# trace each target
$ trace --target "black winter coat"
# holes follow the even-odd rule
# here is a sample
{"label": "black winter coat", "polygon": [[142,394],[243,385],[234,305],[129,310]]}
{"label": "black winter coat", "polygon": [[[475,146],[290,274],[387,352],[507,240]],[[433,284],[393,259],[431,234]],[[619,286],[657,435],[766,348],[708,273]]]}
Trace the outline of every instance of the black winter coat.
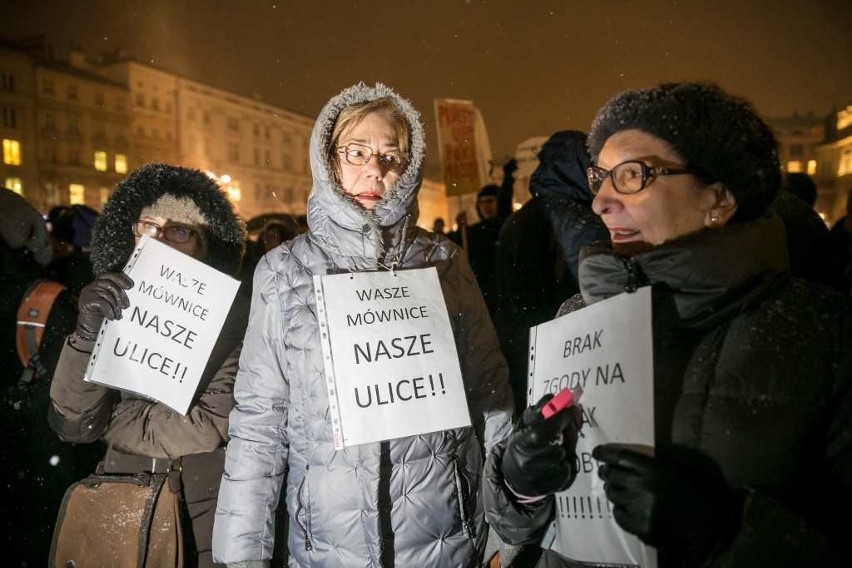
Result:
{"label": "black winter coat", "polygon": [[528,344],[529,328],[552,319],[564,300],[579,292],[578,273],[580,250],[585,246],[608,237],[608,232],[598,216],[591,209],[592,196],[586,182],[586,169],[590,163],[585,150],[585,137],[581,132],[559,132],[550,138],[540,154],[540,164],[531,177],[530,186],[533,198],[507,220],[500,231],[496,252],[496,278],[497,308],[495,321],[503,352],[509,365],[511,383],[515,397],[515,410],[519,413],[526,407]]}
{"label": "black winter coat", "polygon": [[[733,540],[705,562],[709,566],[837,566],[846,555],[843,546],[850,533],[849,507],[852,503],[852,306],[847,299],[825,288],[789,276],[783,229],[778,220],[765,219],[685,237],[624,260],[599,247],[585,255],[581,265],[581,285],[584,302],[592,303],[625,291],[633,274],[654,285],[655,419],[657,445],[676,444],[698,449],[718,463],[729,485],[747,492],[741,525]],[[497,455],[493,452],[486,467],[486,514],[493,527],[505,540],[515,543],[537,539],[553,515],[552,499],[531,510],[514,503],[503,489]],[[548,550],[541,564],[571,565]],[[664,550],[660,550],[660,566],[678,565]],[[577,297],[567,310],[584,303]]]}

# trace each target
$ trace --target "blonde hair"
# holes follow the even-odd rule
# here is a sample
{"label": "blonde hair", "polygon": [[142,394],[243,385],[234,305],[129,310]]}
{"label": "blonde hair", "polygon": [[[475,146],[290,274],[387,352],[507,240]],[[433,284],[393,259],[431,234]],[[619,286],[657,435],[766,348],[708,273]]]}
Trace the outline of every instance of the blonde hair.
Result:
{"label": "blonde hair", "polygon": [[399,148],[404,158],[408,159],[410,139],[409,124],[405,116],[389,97],[356,104],[345,108],[339,113],[332,131],[331,142],[329,150],[332,158],[336,158],[336,149],[341,138],[348,136],[354,128],[366,118],[369,114],[376,113],[387,119],[397,135]]}

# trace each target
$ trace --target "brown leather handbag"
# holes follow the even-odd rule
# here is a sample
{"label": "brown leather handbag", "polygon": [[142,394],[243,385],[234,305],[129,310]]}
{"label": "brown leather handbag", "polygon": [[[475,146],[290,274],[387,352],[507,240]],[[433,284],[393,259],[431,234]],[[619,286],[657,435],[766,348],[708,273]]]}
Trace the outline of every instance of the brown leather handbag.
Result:
{"label": "brown leather handbag", "polygon": [[184,546],[181,521],[180,484],[177,472],[128,475],[105,475],[100,465],[98,472],[74,484],[66,491],[59,513],[50,552],[50,567],[57,568],[180,568],[184,565]]}

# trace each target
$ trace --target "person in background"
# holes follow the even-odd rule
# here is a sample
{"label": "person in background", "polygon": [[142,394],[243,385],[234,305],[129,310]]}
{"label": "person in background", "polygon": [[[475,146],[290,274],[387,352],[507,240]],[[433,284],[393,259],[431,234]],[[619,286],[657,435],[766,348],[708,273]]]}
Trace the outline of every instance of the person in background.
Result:
{"label": "person in background", "polygon": [[[484,453],[510,433],[512,404],[505,362],[483,300],[463,253],[449,239],[417,227],[417,199],[425,150],[425,135],[418,114],[409,102],[384,85],[368,86],[362,83],[346,89],[327,103],[316,121],[309,146],[314,186],[308,200],[309,232],[268,252],[255,271],[251,313],[235,389],[236,405],[230,416],[230,438],[214,528],[214,559],[231,567],[268,567],[275,533],[274,508],[283,499],[288,507],[290,566],[478,566],[483,554],[487,531],[482,512],[480,481]],[[436,267],[454,332],[472,426],[335,449],[313,281],[315,275],[424,267]]]}
{"label": "person in background", "polygon": [[467,232],[467,251],[469,261],[492,317],[496,312],[496,292],[495,249],[500,229],[505,221],[512,213],[514,174],[518,167],[516,159],[511,159],[503,165],[504,178],[501,185],[491,184],[485,186],[477,194],[476,210],[481,221],[467,227],[466,216],[463,211],[457,219],[460,228],[450,237],[458,244],[462,245],[461,236],[462,230]]}
{"label": "person in background", "polygon": [[[653,293],[654,427],[656,442],[653,456],[610,443],[597,446],[592,452],[617,524],[659,551],[659,566],[844,566],[851,521],[835,514],[852,506],[852,305],[832,290],[790,276],[783,224],[767,212],[782,183],[775,138],[749,102],[706,83],[671,83],[616,95],[597,112],[588,137],[594,164],[587,171],[595,210],[610,231],[610,241],[584,249],[579,271],[581,293],[562,305],[563,314],[649,284]],[[553,491],[571,480],[553,457],[513,443],[514,434],[503,452],[499,446],[487,460],[486,511],[493,528],[509,543],[537,541],[554,514]],[[566,559],[548,550],[540,562],[548,566],[574,566]],[[523,491],[508,490],[523,481]]]}
{"label": "person in background", "polygon": [[790,258],[790,269],[793,275],[824,285],[842,289],[842,277],[836,261],[837,252],[825,223],[813,207],[817,193],[817,186],[809,175],[802,173],[786,173],[781,190],[771,204],[769,209],[784,222],[788,254]]}
{"label": "person in background", "polygon": [[588,187],[586,170],[591,163],[586,146],[586,135],[578,131],[561,131],[551,135],[538,154],[539,165],[531,176],[529,188],[533,197],[503,224],[496,249],[496,276],[497,312],[495,320],[503,351],[509,365],[511,383],[515,397],[516,412],[521,412],[527,405],[527,364],[529,357],[529,328],[553,319],[564,299],[579,292],[578,269],[580,249],[587,244],[609,237],[605,227],[591,209],[592,195]]}
{"label": "person in background", "polygon": [[134,283],[122,270],[142,235],[149,236],[228,275],[236,275],[242,260],[245,227],[224,192],[202,171],[161,164],[149,164],[134,171],[118,185],[105,206],[93,232],[91,255],[96,278],[80,292],[76,330],[65,340],[50,391],[49,424],[63,440],[80,443],[103,442],[107,447],[103,462],[104,474],[164,473],[180,469],[181,492],[190,530],[185,534],[190,566],[213,567],[210,549],[215,504],[224,463],[228,415],[234,403],[233,390],[241,341],[247,324],[247,306],[238,295],[206,365],[195,398],[185,417],[158,401],[82,380],[102,321],[118,319],[130,305],[126,292]]}
{"label": "person in background", "polygon": [[0,188],[0,337],[0,366],[3,370],[3,382],[0,394],[0,430],[5,435],[0,450],[2,520],[0,524],[0,541],[4,548],[4,563],[13,566],[42,566],[46,564],[55,522],[66,487],[93,470],[99,456],[96,448],[64,444],[49,428],[47,422],[50,383],[65,336],[74,329],[77,313],[75,302],[68,290],[60,291],[49,306],[41,341],[37,351],[40,368],[36,373],[25,373],[16,348],[17,314],[21,303],[36,283],[45,278],[52,252],[44,221],[40,213],[23,197],[8,189]]}
{"label": "person in background", "polygon": [[841,283],[844,293],[852,296],[852,188],[847,192],[846,211],[846,215],[842,217],[835,223],[830,232],[830,236],[832,241],[832,247],[835,252],[835,262],[836,270],[841,276]]}
{"label": "person in background", "polygon": [[51,278],[64,284],[75,299],[84,286],[93,281],[94,275],[89,255],[92,231],[99,214],[92,208],[79,205],[53,207],[48,214],[48,223],[53,251],[53,259],[48,266],[48,271]]}
{"label": "person in background", "polygon": [[432,231],[437,234],[444,235],[445,233],[445,223],[443,218],[438,217],[433,221]]}

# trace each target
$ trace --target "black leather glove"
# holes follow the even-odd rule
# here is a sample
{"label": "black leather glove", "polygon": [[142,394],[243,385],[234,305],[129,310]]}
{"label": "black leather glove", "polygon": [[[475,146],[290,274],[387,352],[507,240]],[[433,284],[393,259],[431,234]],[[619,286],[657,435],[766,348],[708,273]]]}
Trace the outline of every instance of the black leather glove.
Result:
{"label": "black leather glove", "polygon": [[575,452],[581,420],[581,412],[578,406],[574,405],[560,411],[548,419],[544,419],[541,414],[541,408],[554,396],[548,393],[537,404],[525,410],[514,432],[509,439],[501,461],[501,468],[505,483],[517,496],[533,498],[552,494],[567,489],[572,484],[577,472],[575,466]]}
{"label": "black leather glove", "polygon": [[79,311],[75,334],[83,339],[94,341],[102,323],[105,318],[110,320],[121,319],[121,311],[129,306],[129,300],[125,291],[133,287],[133,281],[123,273],[118,272],[101,274],[81,290],[78,301]]}
{"label": "black leather glove", "polygon": [[655,458],[615,444],[605,444],[595,448],[592,456],[601,463],[598,473],[604,484],[606,495],[613,505],[613,516],[621,528],[635,535],[647,544],[667,550],[678,557],[680,563],[690,565],[703,563],[715,549],[726,544],[738,529],[742,517],[743,496],[729,486],[716,462],[698,450],[677,446],[661,449]]}
{"label": "black leather glove", "polygon": [[503,172],[505,177],[508,178],[513,176],[515,171],[518,169],[518,164],[516,159],[512,158],[506,162],[503,166]]}

